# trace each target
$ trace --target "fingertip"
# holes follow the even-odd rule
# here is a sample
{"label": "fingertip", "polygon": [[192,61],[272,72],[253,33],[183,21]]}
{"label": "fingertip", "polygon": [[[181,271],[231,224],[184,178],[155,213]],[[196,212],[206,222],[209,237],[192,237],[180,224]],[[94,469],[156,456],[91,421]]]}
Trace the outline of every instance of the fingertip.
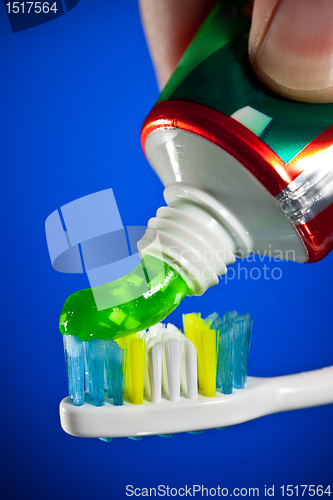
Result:
{"label": "fingertip", "polygon": [[139,3],[142,22],[153,64],[160,89],[164,87],[173,72],[186,49],[210,11],[217,2],[217,0],[140,0]]}
{"label": "fingertip", "polygon": [[303,102],[324,103],[333,103],[333,3],[329,0],[277,0],[256,0],[254,7],[251,31],[249,42],[249,57],[255,73],[264,84],[282,96]]}

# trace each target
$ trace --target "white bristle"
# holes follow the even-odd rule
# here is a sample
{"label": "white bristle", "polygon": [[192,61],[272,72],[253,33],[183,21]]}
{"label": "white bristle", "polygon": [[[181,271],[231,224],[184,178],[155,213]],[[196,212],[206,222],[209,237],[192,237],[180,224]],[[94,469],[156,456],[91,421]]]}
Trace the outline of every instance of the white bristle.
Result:
{"label": "white bristle", "polygon": [[168,399],[172,401],[178,401],[180,397],[180,389],[184,395],[189,394],[188,397],[192,399],[197,398],[197,384],[196,375],[197,371],[196,350],[192,343],[183,334],[180,330],[170,323],[166,325],[162,323],[158,323],[146,331],[141,332],[137,335],[145,340],[146,344],[146,353],[144,379],[144,387],[146,398],[154,403],[160,402],[162,393]]}
{"label": "white bristle", "polygon": [[151,327],[148,331],[149,334],[151,334],[151,336],[155,336],[158,334],[162,334],[165,330],[165,326],[163,323],[159,323]]}
{"label": "white bristle", "polygon": [[181,366],[183,345],[183,341],[176,339],[168,339],[165,346],[167,371],[169,390],[169,401],[178,401],[180,397],[180,388]]}
{"label": "white bristle", "polygon": [[165,341],[169,339],[175,338],[174,337],[171,333],[166,330],[165,330],[162,335],[162,340]]}
{"label": "white bristle", "polygon": [[163,338],[162,345],[163,349],[162,350],[162,391],[164,394],[167,399],[169,396],[168,372],[167,368],[166,349],[166,343],[164,339]]}
{"label": "white bristle", "polygon": [[150,400],[151,398],[151,386],[149,372],[149,364],[148,347],[146,348],[145,357],[144,376],[144,393],[147,399]]}
{"label": "white bristle", "polygon": [[173,338],[176,338],[181,339],[183,335],[181,331],[174,325],[170,323],[168,323],[166,327],[166,331],[170,334],[171,334]]}
{"label": "white bristle", "polygon": [[158,342],[151,347],[148,352],[149,376],[150,380],[151,394],[151,402],[155,403],[159,403],[161,400],[162,373],[162,342]]}
{"label": "white bristle", "polygon": [[185,339],[185,354],[186,374],[187,396],[190,399],[196,399],[198,395],[197,374],[197,350],[193,343],[187,339]]}
{"label": "white bristle", "polygon": [[183,344],[183,349],[181,367],[181,391],[183,394],[187,394],[187,385],[186,366],[186,352],[185,345],[187,340],[185,337]]}

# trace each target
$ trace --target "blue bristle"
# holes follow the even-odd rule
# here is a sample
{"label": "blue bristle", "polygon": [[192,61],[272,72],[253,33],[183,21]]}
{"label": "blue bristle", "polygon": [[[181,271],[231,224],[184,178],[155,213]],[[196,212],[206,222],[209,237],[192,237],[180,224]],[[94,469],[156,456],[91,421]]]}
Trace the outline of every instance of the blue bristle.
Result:
{"label": "blue bristle", "polygon": [[243,359],[243,347],[244,334],[243,330],[244,328],[243,321],[237,319],[234,324],[234,386],[237,390],[242,388],[242,383],[243,379],[242,375],[243,371],[242,369]]}
{"label": "blue bristle", "polygon": [[111,340],[106,342],[105,341],[106,353],[106,367],[108,387],[108,397],[113,399],[113,404],[119,406],[124,404],[124,400],[125,360],[125,352],[115,341]]}
{"label": "blue bristle", "polygon": [[219,331],[218,343],[217,372],[216,384],[218,390],[225,394],[231,394],[233,388],[239,389],[244,388],[247,379],[248,363],[249,348],[252,325],[250,314],[238,315],[236,311],[225,312],[223,319],[217,317],[210,327]]}
{"label": "blue bristle", "polygon": [[217,316],[211,324],[210,328],[214,330],[218,333],[216,337],[217,343],[217,348],[218,350],[219,340],[219,331],[221,327],[224,323],[221,317]]}
{"label": "blue bristle", "polygon": [[65,357],[66,363],[68,383],[69,396],[75,406],[81,406],[84,402],[84,365],[83,342],[77,337],[70,335],[64,335],[63,337]]}
{"label": "blue bristle", "polygon": [[242,315],[244,323],[244,345],[243,368],[243,387],[244,387],[247,380],[248,369],[249,351],[250,342],[252,330],[252,326],[251,315],[249,314],[245,314],[243,315]]}
{"label": "blue bristle", "polygon": [[105,341],[98,339],[92,339],[86,342],[86,344],[89,377],[90,381],[89,388],[89,395],[90,399],[95,406],[102,406],[105,404],[104,395],[104,374],[105,352]]}
{"label": "blue bristle", "polygon": [[251,319],[251,315],[249,313],[248,315],[249,319],[247,335],[246,354],[245,373],[245,382],[246,384],[248,372],[249,356],[249,352],[251,337],[252,332],[253,322]]}
{"label": "blue bristle", "polygon": [[224,322],[221,317],[218,317],[212,322],[211,327],[212,329],[219,330],[219,329]]}
{"label": "blue bristle", "polygon": [[[104,375],[104,391],[108,391],[109,384],[108,382],[108,378],[106,362],[106,358],[105,356],[105,360]],[[105,348],[106,350],[106,347]]]}
{"label": "blue bristle", "polygon": [[218,317],[218,313],[216,312],[214,312],[205,318],[204,319],[205,323],[208,323],[209,320],[211,323],[211,327],[214,322]]}
{"label": "blue bristle", "polygon": [[113,395],[113,372],[112,368],[113,364],[113,353],[115,349],[114,347],[115,341],[106,341],[105,344],[105,368],[107,380],[107,397],[111,399],[112,399]]}
{"label": "blue bristle", "polygon": [[83,342],[84,363],[84,373],[85,387],[85,391],[88,396],[91,391],[91,382],[89,377],[88,366],[87,349],[86,344],[87,346],[87,342]]}
{"label": "blue bristle", "polygon": [[101,440],[105,442],[111,442],[112,440],[112,438],[98,438]]}
{"label": "blue bristle", "polygon": [[219,322],[219,326],[218,330],[219,334],[218,343],[217,374],[217,389],[221,391],[224,394],[231,394],[233,387],[233,359],[234,355],[233,348],[234,330],[233,326],[227,323]]}
{"label": "blue bristle", "polygon": [[251,320],[249,314],[245,314],[243,315],[239,315],[235,320],[235,334],[234,361],[234,387],[238,389],[244,388],[246,382],[247,376],[248,362],[249,344],[251,332]]}
{"label": "blue bristle", "polygon": [[237,316],[237,312],[235,311],[228,311],[230,312],[226,312],[223,317],[223,321],[229,325],[227,326],[231,326],[231,325]]}

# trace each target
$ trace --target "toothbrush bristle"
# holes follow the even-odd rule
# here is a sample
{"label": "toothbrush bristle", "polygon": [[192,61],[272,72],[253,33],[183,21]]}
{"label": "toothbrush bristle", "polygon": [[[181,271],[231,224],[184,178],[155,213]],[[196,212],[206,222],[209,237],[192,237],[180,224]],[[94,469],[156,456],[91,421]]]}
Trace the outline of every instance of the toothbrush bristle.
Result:
{"label": "toothbrush bristle", "polygon": [[81,406],[84,402],[84,362],[83,343],[78,337],[64,335],[63,338],[68,382],[69,396],[75,406]]}
{"label": "toothbrush bristle", "polygon": [[124,394],[125,372],[125,352],[123,348],[118,345],[115,341],[111,340],[105,342],[106,356],[105,364],[106,363],[107,378],[108,388],[107,386],[108,394],[108,398],[112,398],[114,406],[119,406],[124,404]]}
{"label": "toothbrush bristle", "polygon": [[210,320],[210,325],[212,325],[213,324],[216,319],[217,321],[218,315],[218,313],[217,312],[213,312],[213,313],[209,315],[205,318],[204,319],[205,323],[208,323]]}
{"label": "toothbrush bristle", "polygon": [[63,335],[70,399],[76,407],[84,404],[84,387],[88,399],[94,406],[104,406],[106,397],[115,406],[123,405],[125,399],[135,405],[142,404],[144,397],[153,403],[160,403],[163,397],[173,401],[178,401],[181,395],[190,399],[197,399],[199,388],[205,397],[214,397],[218,391],[224,394],[231,394],[234,389],[244,389],[247,380],[248,358],[252,323],[250,314],[238,315],[236,311],[231,311],[224,314],[223,319],[214,313],[204,319],[197,313],[183,315],[184,334],[172,324],[158,324],[147,330],[120,339],[104,341],[97,339],[82,341],[73,335]]}
{"label": "toothbrush bristle", "polygon": [[217,329],[219,333],[218,344],[217,373],[217,389],[224,394],[231,394],[233,389],[233,327],[221,321],[221,323],[215,323]]}
{"label": "toothbrush bristle", "polygon": [[89,377],[91,381],[91,385],[89,389],[89,393],[90,397],[93,401],[95,406],[102,406],[105,404],[104,393],[104,377],[105,355],[105,344],[103,340],[97,339],[92,339],[86,343],[87,352],[88,368]]}
{"label": "toothbrush bristle", "polygon": [[153,403],[159,403],[161,400],[162,374],[162,351],[163,349],[162,342],[157,342],[149,349],[148,354],[148,358],[147,362],[149,374],[150,385],[151,391],[150,398]]}
{"label": "toothbrush bristle", "polygon": [[219,317],[215,320],[212,326],[217,329],[219,333],[218,348],[217,375],[217,387],[223,394],[231,394],[233,389],[244,389],[247,377],[250,338],[252,329],[251,314],[238,315],[236,311],[231,311],[224,314],[223,321]]}
{"label": "toothbrush bristle", "polygon": [[144,382],[144,369],[145,345],[144,339],[140,338],[134,338],[131,342],[131,360],[132,382],[132,398],[131,402],[134,404],[143,404]]}
{"label": "toothbrush bristle", "polygon": [[181,363],[183,355],[183,341],[175,338],[170,338],[165,341],[166,357],[166,365],[168,381],[169,393],[169,401],[178,401],[180,398],[181,367]]}
{"label": "toothbrush bristle", "polygon": [[201,315],[193,314],[188,315],[184,315],[183,319],[185,336],[192,341],[197,350],[198,362],[198,380],[199,388],[206,397],[214,397],[216,393],[216,331],[210,329],[211,320],[216,317],[216,313],[205,319],[201,319]]}
{"label": "toothbrush bristle", "polygon": [[216,359],[217,352],[216,339],[216,330],[204,329],[198,335],[198,352],[199,366],[202,376],[203,394],[207,397],[214,397],[216,394],[216,368],[217,364]]}
{"label": "toothbrush bristle", "polygon": [[187,397],[190,399],[196,399],[198,395],[197,370],[197,350],[193,343],[189,340],[185,338],[185,355],[186,377],[186,385]]}

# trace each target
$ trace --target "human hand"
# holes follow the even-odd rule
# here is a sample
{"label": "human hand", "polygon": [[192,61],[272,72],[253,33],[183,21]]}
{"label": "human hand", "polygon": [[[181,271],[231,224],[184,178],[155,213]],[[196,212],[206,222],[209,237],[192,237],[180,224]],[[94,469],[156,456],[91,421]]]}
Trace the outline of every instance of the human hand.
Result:
{"label": "human hand", "polygon": [[[254,72],[263,83],[280,95],[296,100],[307,102],[333,102],[333,0],[255,0],[249,42],[249,56]],[[160,88],[167,82],[188,45],[217,0],[140,0],[140,8],[142,20]]]}

